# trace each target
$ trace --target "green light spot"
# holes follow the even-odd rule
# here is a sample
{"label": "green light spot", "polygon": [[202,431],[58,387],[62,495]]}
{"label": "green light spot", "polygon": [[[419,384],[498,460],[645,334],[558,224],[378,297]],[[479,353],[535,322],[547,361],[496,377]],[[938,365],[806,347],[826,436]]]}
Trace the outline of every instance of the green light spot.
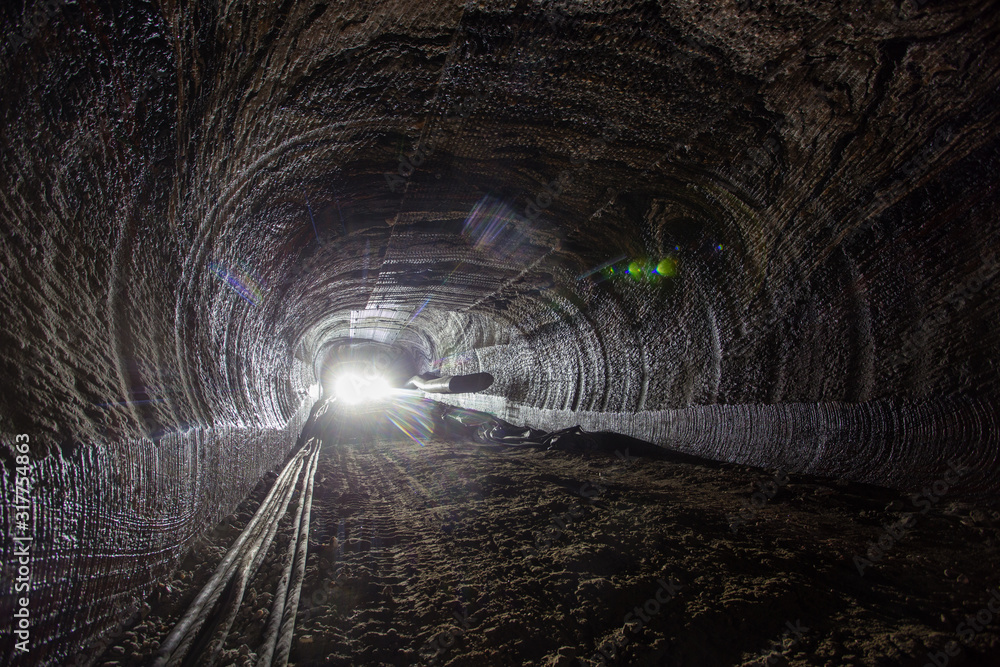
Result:
{"label": "green light spot", "polygon": [[659,262],[656,268],[656,272],[666,277],[674,277],[676,274],[677,265],[675,260],[671,258],[666,258]]}

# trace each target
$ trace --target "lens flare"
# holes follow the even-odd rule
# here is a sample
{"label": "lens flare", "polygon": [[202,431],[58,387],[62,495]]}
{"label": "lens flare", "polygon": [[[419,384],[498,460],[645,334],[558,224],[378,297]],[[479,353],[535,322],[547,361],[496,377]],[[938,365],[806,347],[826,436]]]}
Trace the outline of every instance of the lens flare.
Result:
{"label": "lens flare", "polygon": [[356,404],[381,401],[389,397],[392,393],[392,389],[386,380],[380,376],[368,378],[355,374],[343,374],[337,378],[334,384],[334,390],[338,399],[349,404]]}
{"label": "lens flare", "polygon": [[667,277],[674,277],[677,273],[677,262],[672,258],[668,257],[660,261],[656,268],[656,272],[661,275]]}
{"label": "lens flare", "polygon": [[431,438],[434,431],[433,402],[403,392],[398,400],[393,401],[387,409],[387,415],[390,421],[405,435],[418,445],[423,446],[425,441]]}

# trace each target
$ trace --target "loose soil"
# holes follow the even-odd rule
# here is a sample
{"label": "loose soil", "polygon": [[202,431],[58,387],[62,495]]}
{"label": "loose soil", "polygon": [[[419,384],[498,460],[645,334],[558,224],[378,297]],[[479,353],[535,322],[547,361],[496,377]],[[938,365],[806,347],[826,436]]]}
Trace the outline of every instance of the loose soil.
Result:
{"label": "loose soil", "polygon": [[[997,591],[1000,515],[994,509],[955,502],[944,493],[921,498],[879,488],[686,459],[669,455],[635,457],[633,451],[579,453],[432,439],[422,444],[381,433],[376,439],[325,445],[317,470],[308,560],[291,657],[294,665],[437,665],[446,666],[611,664],[618,665],[896,665],[920,667],[931,662],[928,651],[949,665],[999,665],[999,616],[989,611],[991,591]],[[271,475],[245,503],[190,553],[170,584],[156,593],[150,610],[97,665],[149,665],[160,642],[205,582],[266,493]],[[253,665],[290,532],[293,500],[269,555],[252,583],[224,654],[223,665]],[[978,632],[959,625],[979,613]],[[913,513],[908,528],[898,531],[908,512]]]}

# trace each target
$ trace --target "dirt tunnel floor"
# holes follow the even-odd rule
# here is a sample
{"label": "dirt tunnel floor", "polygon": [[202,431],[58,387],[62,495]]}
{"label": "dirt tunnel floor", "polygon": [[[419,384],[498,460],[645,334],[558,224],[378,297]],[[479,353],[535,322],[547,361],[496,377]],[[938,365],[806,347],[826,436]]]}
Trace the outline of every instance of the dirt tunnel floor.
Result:
{"label": "dirt tunnel floor", "polygon": [[[947,494],[917,499],[890,491],[731,466],[616,456],[433,441],[423,445],[382,437],[371,444],[328,445],[321,454],[312,513],[310,549],[291,658],[294,665],[566,665],[604,661],[620,665],[926,665],[934,654],[939,665],[1000,665],[1000,615],[990,611],[991,593],[997,591],[1000,513],[951,501]],[[171,586],[155,596],[152,612],[97,664],[149,664],[161,639],[197,593],[267,490],[265,484],[187,558]],[[261,638],[288,533],[283,522],[271,552],[251,586],[224,655],[223,664],[251,665]],[[915,512],[907,528],[900,524],[906,512]],[[881,537],[882,551],[868,551]]]}

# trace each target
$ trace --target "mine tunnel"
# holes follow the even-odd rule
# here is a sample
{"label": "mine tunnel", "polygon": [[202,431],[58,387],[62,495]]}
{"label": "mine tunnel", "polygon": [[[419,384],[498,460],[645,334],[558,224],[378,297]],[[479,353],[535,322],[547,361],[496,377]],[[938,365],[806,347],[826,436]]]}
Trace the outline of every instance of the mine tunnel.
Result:
{"label": "mine tunnel", "polygon": [[0,661],[12,665],[537,665],[914,665],[1000,665],[998,393],[1000,230],[1000,3],[994,0],[376,1],[13,0],[0,7],[0,198],[1,538]]}

